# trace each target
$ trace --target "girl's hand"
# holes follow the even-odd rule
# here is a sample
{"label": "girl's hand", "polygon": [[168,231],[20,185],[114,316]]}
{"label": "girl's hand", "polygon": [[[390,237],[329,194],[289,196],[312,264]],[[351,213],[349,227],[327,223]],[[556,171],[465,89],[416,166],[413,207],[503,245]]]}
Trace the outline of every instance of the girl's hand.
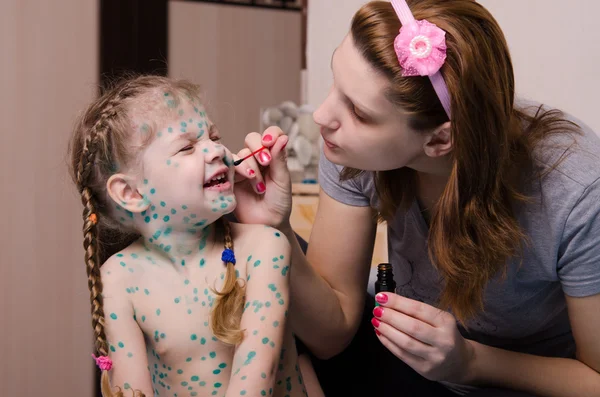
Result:
{"label": "girl's hand", "polygon": [[469,375],[474,364],[474,350],[470,341],[462,337],[458,329],[453,315],[421,302],[410,299],[391,293],[380,293],[376,295],[376,301],[381,305],[374,309],[372,323],[382,344],[395,355],[427,379],[437,381],[447,381],[455,383],[469,383]]}

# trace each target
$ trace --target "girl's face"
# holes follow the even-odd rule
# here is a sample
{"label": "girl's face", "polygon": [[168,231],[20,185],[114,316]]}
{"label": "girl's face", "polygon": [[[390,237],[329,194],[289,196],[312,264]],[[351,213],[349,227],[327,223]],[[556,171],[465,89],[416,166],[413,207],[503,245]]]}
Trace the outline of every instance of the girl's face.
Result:
{"label": "girl's face", "polygon": [[220,143],[220,136],[215,126],[207,117],[203,107],[187,100],[183,100],[157,126],[154,138],[141,155],[141,171],[138,177],[137,185],[143,192],[144,200],[149,206],[144,216],[146,223],[156,222],[175,227],[193,229],[212,223],[223,215],[235,210],[236,202],[233,192],[234,174],[232,153]]}
{"label": "girl's face", "polygon": [[321,133],[324,139],[324,155],[334,163],[353,168],[370,171],[380,171],[415,166],[424,155],[424,136],[409,129],[406,116],[388,100],[384,94],[389,83],[387,78],[374,71],[356,48],[349,34],[334,53],[331,62],[334,82],[326,99],[314,113],[315,122],[321,126]]}

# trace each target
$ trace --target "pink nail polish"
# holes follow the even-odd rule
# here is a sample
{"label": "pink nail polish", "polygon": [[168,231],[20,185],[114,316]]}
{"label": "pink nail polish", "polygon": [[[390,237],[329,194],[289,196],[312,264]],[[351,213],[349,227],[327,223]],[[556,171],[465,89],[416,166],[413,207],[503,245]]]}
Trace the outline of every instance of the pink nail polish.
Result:
{"label": "pink nail polish", "polygon": [[255,175],[255,171],[254,170],[250,168],[247,172],[250,177],[253,177]]}
{"label": "pink nail polish", "polygon": [[256,188],[259,193],[263,193],[266,189],[265,183],[261,182],[256,185]]}
{"label": "pink nail polish", "polygon": [[373,311],[374,316],[380,318],[382,317],[384,311],[382,307],[378,306],[379,307],[375,307],[375,309]]}
{"label": "pink nail polish", "polygon": [[381,332],[379,330],[375,329],[375,332],[377,336],[381,336]]}
{"label": "pink nail polish", "polygon": [[271,135],[268,134],[266,135],[262,138],[264,142],[271,142],[273,138]]}
{"label": "pink nail polish", "polygon": [[371,321],[372,325],[376,328],[378,328],[380,325],[380,321],[378,319],[374,318]]}
{"label": "pink nail polish", "polygon": [[271,158],[269,154],[263,151],[263,152],[260,153],[259,156],[260,161],[264,163],[269,161]]}
{"label": "pink nail polish", "polygon": [[378,293],[375,298],[377,302],[382,303],[387,303],[388,299],[388,296],[386,294],[382,293]]}

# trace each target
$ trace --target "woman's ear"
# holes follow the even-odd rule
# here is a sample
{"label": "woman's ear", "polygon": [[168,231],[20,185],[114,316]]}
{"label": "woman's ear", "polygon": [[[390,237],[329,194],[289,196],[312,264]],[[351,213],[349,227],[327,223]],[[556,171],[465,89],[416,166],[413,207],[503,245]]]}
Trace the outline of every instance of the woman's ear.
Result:
{"label": "woman's ear", "polygon": [[148,209],[150,202],[146,197],[141,195],[137,189],[136,184],[134,179],[124,174],[113,174],[107,182],[107,191],[112,200],[124,209],[134,213],[140,213]]}
{"label": "woman's ear", "polygon": [[451,122],[449,121],[439,126],[427,135],[429,136],[424,143],[424,150],[427,156],[432,157],[441,157],[451,152],[453,147],[451,131]]}

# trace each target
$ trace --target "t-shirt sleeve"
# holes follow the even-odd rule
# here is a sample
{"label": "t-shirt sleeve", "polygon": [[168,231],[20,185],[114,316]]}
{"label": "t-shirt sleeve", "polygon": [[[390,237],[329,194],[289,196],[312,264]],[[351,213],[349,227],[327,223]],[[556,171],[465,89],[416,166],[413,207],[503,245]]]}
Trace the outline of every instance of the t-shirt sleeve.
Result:
{"label": "t-shirt sleeve", "polygon": [[583,297],[594,295],[600,293],[600,179],[597,179],[583,191],[582,195],[571,211],[566,221],[559,254],[558,267],[558,276],[561,282],[564,293],[570,296]]}
{"label": "t-shirt sleeve", "polygon": [[356,206],[370,206],[370,201],[363,191],[357,178],[349,180],[340,181],[340,173],[343,167],[336,165],[328,160],[321,149],[319,164],[319,184],[325,193],[335,200],[347,205]]}

